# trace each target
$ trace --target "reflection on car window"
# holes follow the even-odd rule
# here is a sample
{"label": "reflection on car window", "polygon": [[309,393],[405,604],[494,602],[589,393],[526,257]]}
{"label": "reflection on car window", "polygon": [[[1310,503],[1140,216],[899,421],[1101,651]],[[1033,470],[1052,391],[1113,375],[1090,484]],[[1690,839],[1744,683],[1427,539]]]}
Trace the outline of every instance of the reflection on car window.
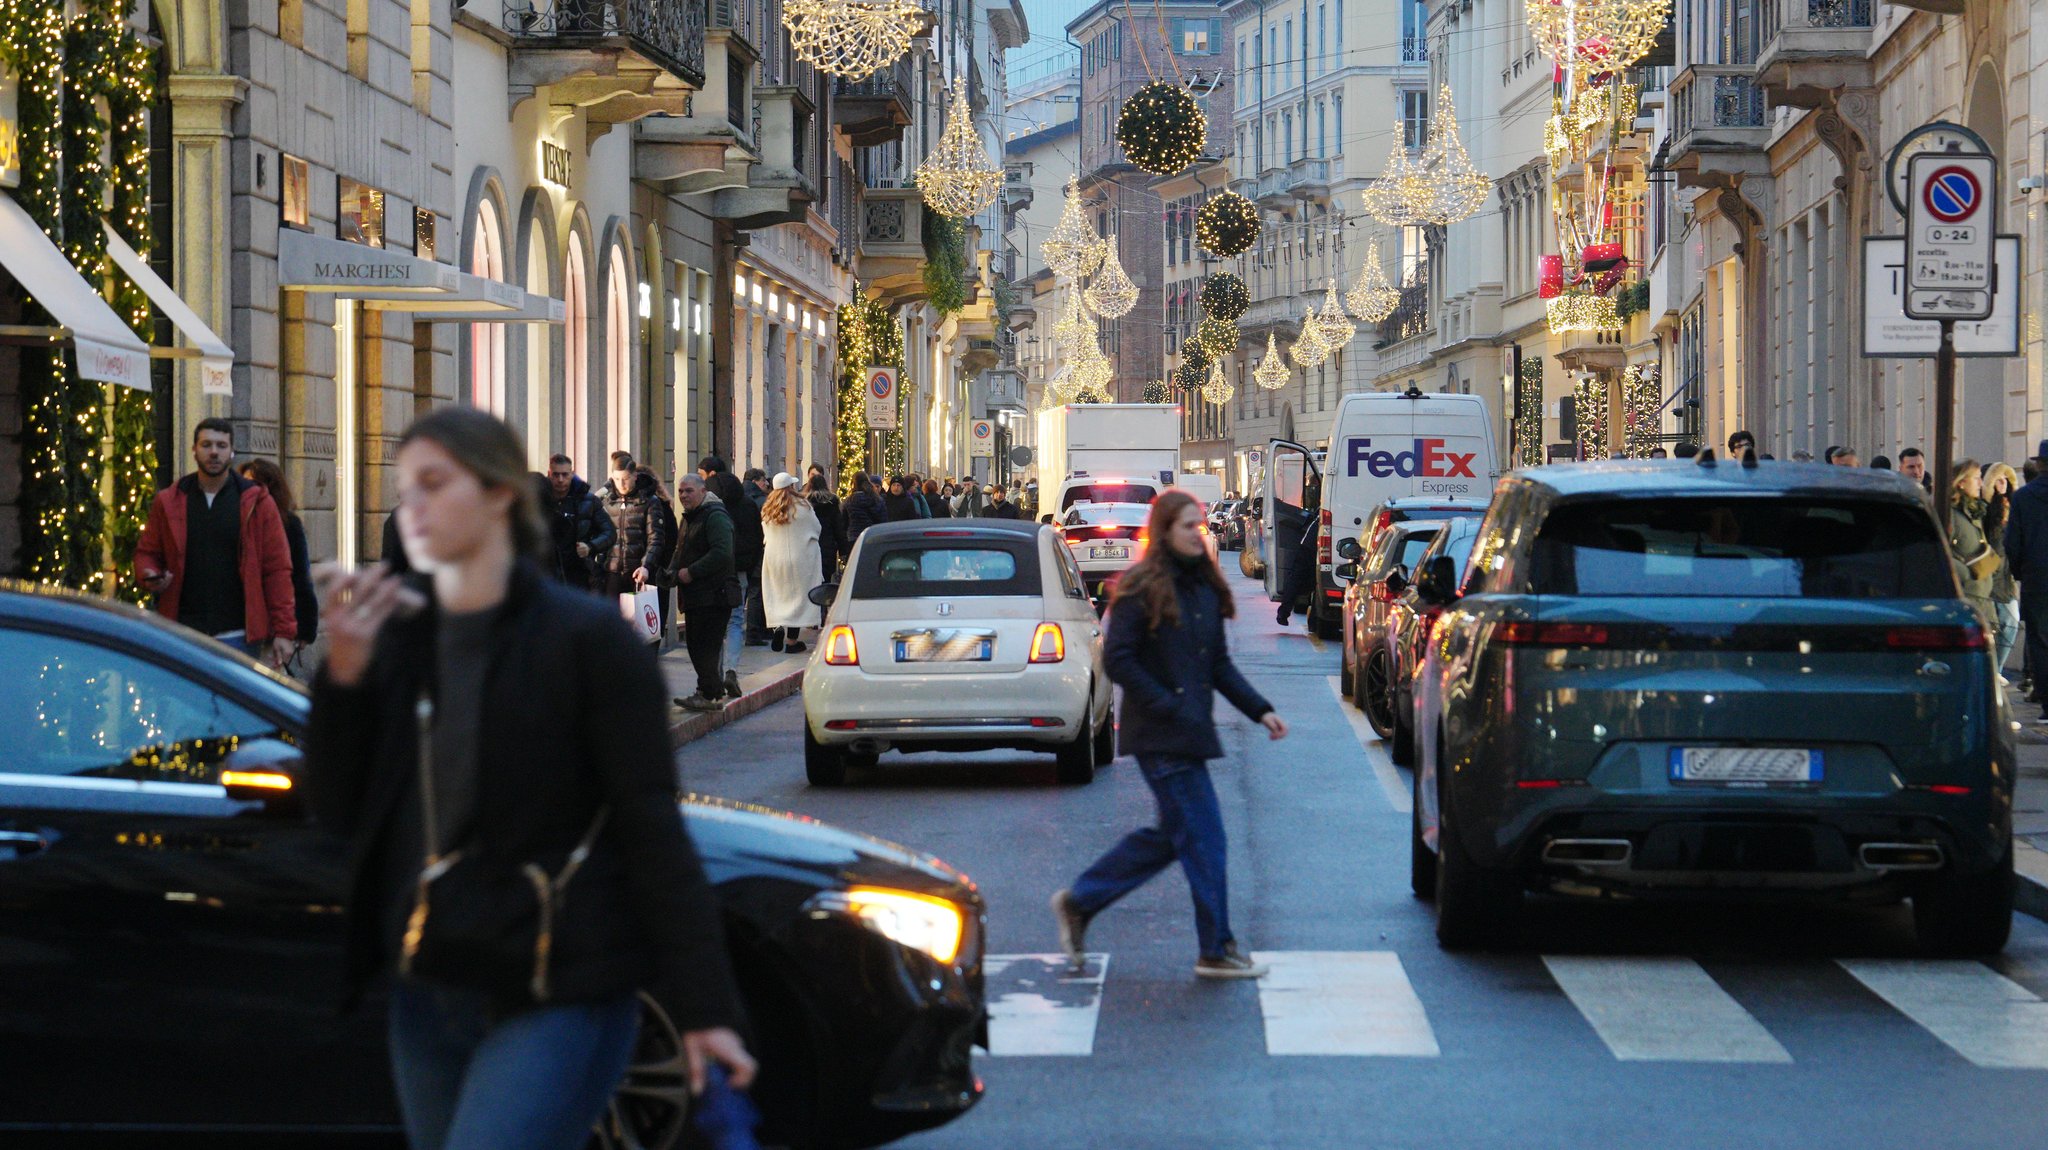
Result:
{"label": "reflection on car window", "polygon": [[896,583],[1007,580],[1015,576],[1017,568],[1016,556],[1008,550],[951,548],[920,548],[891,551],[883,555],[880,564],[880,574],[883,581]]}
{"label": "reflection on car window", "polygon": [[1157,489],[1153,484],[1137,483],[1114,484],[1098,483],[1079,486],[1069,489],[1063,497],[1062,510],[1082,502],[1102,504],[1114,503],[1147,504],[1157,497]]}
{"label": "reflection on car window", "polygon": [[73,639],[25,631],[0,631],[0,665],[9,668],[10,686],[0,696],[0,772],[107,777],[154,781],[210,783],[215,780],[220,761],[244,739],[278,735],[277,727],[216,692],[164,668],[122,653]]}
{"label": "reflection on car window", "polygon": [[1954,598],[1945,548],[1924,514],[1900,505],[1791,499],[1751,500],[1692,498],[1573,505],[1550,514],[1537,536],[1532,557],[1531,592],[1542,594],[1817,598]]}
{"label": "reflection on car window", "polygon": [[1066,519],[1066,523],[1110,524],[1143,526],[1147,521],[1150,513],[1150,506],[1139,504],[1092,504],[1076,506],[1070,509]]}

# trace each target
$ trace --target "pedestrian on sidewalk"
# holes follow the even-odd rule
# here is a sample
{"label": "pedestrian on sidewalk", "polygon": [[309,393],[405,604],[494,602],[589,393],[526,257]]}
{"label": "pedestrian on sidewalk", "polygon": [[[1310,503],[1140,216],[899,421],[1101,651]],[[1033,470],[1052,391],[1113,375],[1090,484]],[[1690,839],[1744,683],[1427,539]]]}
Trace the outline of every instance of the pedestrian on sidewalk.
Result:
{"label": "pedestrian on sidewalk", "polygon": [[1990,597],[1992,576],[2003,563],[1984,535],[1985,502],[1981,497],[1981,469],[1974,460],[1965,459],[1953,465],[1951,496],[1953,513],[1950,517],[1950,548],[1958,567],[1958,576],[1965,599],[1978,612],[1985,635],[1991,636],[1996,634],[1996,612]]}
{"label": "pedestrian on sidewalk", "polygon": [[192,446],[196,470],[155,494],[133,556],[135,575],[141,587],[155,594],[158,614],[238,648],[282,671],[296,651],[298,630],[290,549],[276,504],[263,486],[232,473],[233,427],[225,418],[207,418],[196,424]]}
{"label": "pedestrian on sidewalk", "polygon": [[722,654],[730,641],[729,622],[740,602],[733,524],[725,504],[709,492],[702,476],[685,474],[678,477],[676,493],[684,513],[671,581],[677,584],[687,651],[698,681],[694,694],[673,700],[680,706],[695,711],[719,711],[724,695],[739,695],[736,671],[727,669],[721,678]]}
{"label": "pedestrian on sidewalk", "polygon": [[823,582],[832,582],[836,574],[839,556],[844,549],[843,536],[844,525],[841,504],[823,474],[814,474],[807,480],[805,497],[819,523],[819,547]]}
{"label": "pedestrian on sidewalk", "polygon": [[1897,471],[1920,485],[1925,492],[1931,493],[1932,489],[1931,479],[1926,472],[1926,459],[1921,449],[1917,447],[1908,447],[1900,451],[1897,462]]}
{"label": "pedestrian on sidewalk", "polygon": [[953,512],[956,517],[979,517],[985,504],[985,499],[976,480],[967,477],[963,482],[953,504]]}
{"label": "pedestrian on sidewalk", "polygon": [[923,501],[930,518],[945,519],[953,517],[950,503],[944,495],[940,485],[936,480],[926,479],[923,485]]}
{"label": "pedestrian on sidewalk", "polygon": [[850,481],[850,492],[843,504],[842,545],[840,557],[842,562],[850,553],[854,544],[867,528],[888,521],[888,509],[882,498],[875,492],[873,482],[866,472],[856,471]]}
{"label": "pedestrian on sidewalk", "polygon": [[2006,677],[2005,667],[2020,634],[2017,586],[2005,557],[2004,528],[2010,518],[2011,495],[2019,486],[2018,475],[2011,466],[2001,461],[1987,466],[1984,471],[1984,496],[1986,504],[1983,527],[1986,540],[1999,557],[2001,563],[1993,575],[1990,598],[1996,614],[1995,664],[2001,677]]}
{"label": "pedestrian on sidewalk", "polygon": [[295,512],[295,501],[289,484],[280,466],[271,460],[258,458],[242,465],[237,471],[243,478],[259,485],[270,495],[279,512],[292,566],[293,603],[297,626],[294,657],[318,639],[318,602],[311,576],[310,552],[302,522]]}
{"label": "pedestrian on sidewalk", "polygon": [[1018,520],[1021,514],[1016,504],[1008,499],[1006,489],[1000,484],[990,486],[987,490],[987,498],[979,513],[980,517],[1011,520]]}
{"label": "pedestrian on sidewalk", "polygon": [[2013,494],[2005,537],[2005,553],[2009,568],[2018,585],[2020,613],[2025,633],[2026,663],[2033,681],[2028,701],[2043,704],[2042,689],[2048,678],[2048,632],[2048,440],[2043,440],[2037,449],[2035,477]]}
{"label": "pedestrian on sidewalk", "polygon": [[[387,1040],[401,1116],[415,1150],[577,1150],[612,1098],[634,1053],[643,991],[656,997],[678,1028],[693,1087],[701,1086],[705,1062],[720,1062],[742,1086],[756,1069],[737,1032],[741,1013],[716,902],[677,808],[660,670],[611,605],[546,580],[537,561],[550,546],[522,446],[510,426],[475,408],[447,407],[422,418],[402,435],[396,457],[404,544],[432,573],[408,584],[379,565],[353,572],[324,568],[329,650],[314,687],[304,780],[315,819],[353,840],[345,971],[352,1000],[373,980],[391,978]],[[537,909],[520,867],[548,872],[568,917],[552,925]]]}
{"label": "pedestrian on sidewalk", "polygon": [[809,502],[798,495],[796,477],[779,472],[762,512],[764,532],[763,601],[772,650],[799,653],[808,649],[801,639],[801,629],[820,625],[820,609],[807,598],[811,590],[825,582],[820,559],[820,523]]}
{"label": "pedestrian on sidewalk", "polygon": [[1120,688],[1118,749],[1134,756],[1157,805],[1157,825],[1132,832],[1051,900],[1063,949],[1076,968],[1084,963],[1084,934],[1091,919],[1178,859],[1188,880],[1194,904],[1199,953],[1195,974],[1212,978],[1257,978],[1267,969],[1241,954],[1228,924],[1225,831],[1206,761],[1224,756],[1213,717],[1213,692],[1219,692],[1277,741],[1289,727],[1235,666],[1228,653],[1225,621],[1235,616],[1233,597],[1203,538],[1201,503],[1183,491],[1168,491],[1154,500],[1146,528],[1155,545],[1117,581],[1108,618],[1103,667]]}
{"label": "pedestrian on sidewalk", "polygon": [[551,530],[549,573],[558,581],[580,589],[591,590],[596,582],[596,558],[611,549],[616,536],[613,524],[587,482],[576,473],[570,456],[558,453],[551,456],[548,477],[548,491],[540,509]]}
{"label": "pedestrian on sidewalk", "polygon": [[[723,458],[708,454],[700,460],[698,469],[708,491],[722,503],[732,525],[734,561],[741,592],[740,602],[734,606],[741,608],[758,585],[761,560],[762,537],[758,506],[746,493],[746,485],[732,473]],[[732,697],[739,696],[737,671],[743,645],[765,645],[765,635],[758,644],[748,640],[745,634],[746,612],[738,609],[730,618],[722,657],[726,693]]]}
{"label": "pedestrian on sidewalk", "polygon": [[882,498],[886,511],[887,522],[897,522],[919,518],[915,505],[907,493],[907,479],[900,475],[889,478],[887,493]]}
{"label": "pedestrian on sidewalk", "polygon": [[[764,614],[760,559],[756,559],[750,570],[746,588],[744,633],[746,646],[760,646],[768,644],[769,636]],[[757,520],[770,492],[769,475],[762,468],[748,468],[743,477],[743,487]]]}
{"label": "pedestrian on sidewalk", "polygon": [[[611,452],[611,472],[604,487],[597,494],[616,531],[616,541],[604,560],[603,593],[612,600],[652,585],[658,590],[667,584],[666,567],[674,549],[675,516],[652,471],[639,467],[631,453],[622,450]],[[667,605],[664,593],[660,610],[661,626],[666,629]]]}

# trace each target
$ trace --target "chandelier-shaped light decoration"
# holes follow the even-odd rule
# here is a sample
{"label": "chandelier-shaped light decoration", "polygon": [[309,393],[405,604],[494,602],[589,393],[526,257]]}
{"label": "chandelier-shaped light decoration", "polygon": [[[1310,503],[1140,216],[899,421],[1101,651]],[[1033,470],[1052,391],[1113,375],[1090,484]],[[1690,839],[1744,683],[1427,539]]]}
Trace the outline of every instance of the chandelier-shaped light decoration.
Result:
{"label": "chandelier-shaped light decoration", "polygon": [[1289,350],[1290,359],[1305,370],[1319,366],[1328,360],[1331,352],[1330,345],[1324,341],[1320,321],[1314,306],[1310,304],[1301,323],[1300,334]]}
{"label": "chandelier-shaped light decoration", "polygon": [[1115,244],[1113,240],[1106,243],[1107,256],[1098,272],[1081,295],[1091,312],[1107,318],[1118,318],[1132,311],[1138,302],[1139,288],[1128,278],[1115,252]]}
{"label": "chandelier-shaped light decoration", "polygon": [[1056,350],[1067,357],[1081,357],[1092,343],[1094,336],[1094,325],[1084,311],[1079,291],[1070,290],[1067,295],[1067,303],[1051,329]]}
{"label": "chandelier-shaped light decoration", "polygon": [[1115,134],[1127,157],[1141,170],[1154,175],[1173,175],[1185,169],[1201,155],[1207,132],[1206,116],[1198,99],[1177,83],[1156,80],[1139,88],[1122,106]]}
{"label": "chandelier-shaped light decoration", "polygon": [[853,81],[862,80],[901,58],[925,23],[926,13],[915,0],[784,0],[782,20],[791,37],[792,48],[801,59],[827,73]]}
{"label": "chandelier-shaped light decoration", "polygon": [[1607,76],[1630,66],[1649,52],[1669,17],[1671,0],[1528,0],[1526,22],[1539,50],[1561,67],[1581,77]]}
{"label": "chandelier-shaped light decoration", "polygon": [[1114,366],[1091,340],[1090,348],[1074,366],[1074,393],[1077,397],[1088,392],[1104,393],[1114,376]]}
{"label": "chandelier-shaped light decoration", "polygon": [[1063,367],[1048,380],[1045,389],[1045,406],[1049,408],[1071,401],[1075,392],[1079,387],[1074,364]]}
{"label": "chandelier-shaped light decoration", "polygon": [[956,79],[939,145],[918,165],[913,178],[927,205],[947,216],[958,219],[973,216],[993,205],[1005,178],[1002,169],[993,162],[973,126],[973,113],[966,96],[964,77]]}
{"label": "chandelier-shaped light decoration", "polygon": [[1359,281],[1346,296],[1346,303],[1352,315],[1367,323],[1376,324],[1388,317],[1399,303],[1400,292],[1394,288],[1381,269],[1378,243],[1376,239],[1369,242],[1366,263]]}
{"label": "chandelier-shaped light decoration", "polygon": [[1429,145],[1424,155],[1422,180],[1427,190],[1426,217],[1428,222],[1446,225],[1467,220],[1483,206],[1491,194],[1493,181],[1475,167],[1463,145],[1450,86],[1446,84],[1439,89],[1438,104],[1431,119]]}
{"label": "chandelier-shaped light decoration", "polygon": [[1282,358],[1277,343],[1277,336],[1269,332],[1268,348],[1252,372],[1254,380],[1261,389],[1268,390],[1277,390],[1287,383],[1291,373]]}
{"label": "chandelier-shaped light decoration", "polygon": [[1094,274],[1108,254],[1106,245],[1089,224],[1082,207],[1077,177],[1070,177],[1066,186],[1066,198],[1061,217],[1041,245],[1041,254],[1046,265],[1058,275],[1075,280]]}
{"label": "chandelier-shaped light decoration", "polygon": [[1320,341],[1333,352],[1346,346],[1356,334],[1356,328],[1340,303],[1336,279],[1331,278],[1328,282],[1324,306],[1315,319]]}
{"label": "chandelier-shaped light decoration", "polygon": [[1231,320],[1211,316],[1201,321],[1196,330],[1194,340],[1213,358],[1221,358],[1235,351],[1239,340],[1238,324]]}
{"label": "chandelier-shaped light decoration", "polygon": [[1218,256],[1226,257],[1238,255],[1249,249],[1258,238],[1261,227],[1257,208],[1251,201],[1235,193],[1223,192],[1205,201],[1197,211],[1195,223],[1195,238],[1202,248]]}
{"label": "chandelier-shaped light decoration", "polygon": [[1205,315],[1213,318],[1232,321],[1240,320],[1248,311],[1251,303],[1247,286],[1243,280],[1233,272],[1221,271],[1208,276],[1200,290],[1200,302]]}
{"label": "chandelier-shaped light decoration", "polygon": [[1209,375],[1200,390],[1201,397],[1210,403],[1220,405],[1228,402],[1234,397],[1235,389],[1229,382],[1220,363],[1211,364]]}
{"label": "chandelier-shaped light decoration", "polygon": [[1403,125],[1397,120],[1393,130],[1393,145],[1382,174],[1367,185],[1362,197],[1364,210],[1374,219],[1390,227],[1417,225],[1429,222],[1433,197],[1419,164],[1410,159]]}

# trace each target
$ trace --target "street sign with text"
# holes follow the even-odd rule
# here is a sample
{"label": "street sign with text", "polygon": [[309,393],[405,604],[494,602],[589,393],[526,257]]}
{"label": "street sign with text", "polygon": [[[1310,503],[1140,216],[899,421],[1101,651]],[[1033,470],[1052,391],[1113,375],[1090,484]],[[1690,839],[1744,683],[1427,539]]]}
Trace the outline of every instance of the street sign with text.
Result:
{"label": "street sign with text", "polygon": [[[1906,258],[1903,236],[1870,236],[1863,239],[1863,355],[1870,357],[1933,358],[1939,352],[1940,323],[1908,318],[1904,310]],[[1959,321],[1954,326],[1954,346],[1960,357],[2008,357],[2020,354],[2021,239],[2014,235],[1997,236],[1994,254],[1995,276],[1991,315],[1982,321]]]}
{"label": "street sign with text", "polygon": [[898,368],[882,366],[871,366],[865,369],[866,422],[869,429],[875,431],[892,431],[898,429],[897,404]]}
{"label": "street sign with text", "polygon": [[1994,243],[1996,232],[1996,160],[1988,155],[1947,152],[1927,152],[1913,156],[1909,164],[1904,315],[1917,320],[1985,320],[1992,314],[1995,280]]}
{"label": "street sign with text", "polygon": [[969,457],[994,456],[994,423],[989,420],[972,420],[969,425]]}

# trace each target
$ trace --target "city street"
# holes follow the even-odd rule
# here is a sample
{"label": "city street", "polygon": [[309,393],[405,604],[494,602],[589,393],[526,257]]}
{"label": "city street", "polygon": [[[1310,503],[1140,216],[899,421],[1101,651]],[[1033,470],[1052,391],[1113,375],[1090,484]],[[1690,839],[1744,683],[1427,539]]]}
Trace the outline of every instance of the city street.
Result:
{"label": "city street", "polygon": [[1233,929],[1274,971],[1259,983],[1198,982],[1187,884],[1173,871],[1095,920],[1087,978],[1062,979],[1046,899],[1121,834],[1151,819],[1152,803],[1132,760],[1122,757],[1087,787],[1056,787],[1049,756],[890,756],[842,790],[811,789],[803,780],[800,701],[789,700],[684,748],[678,755],[686,788],[800,812],[930,851],[973,876],[989,900],[991,1052],[977,1061],[988,1095],[968,1117],[899,1145],[922,1148],[1550,1147],[2019,1147],[2048,1143],[2048,926],[2022,915],[1999,961],[1915,962],[1906,910],[1660,908],[1533,901],[1523,948],[1514,953],[1450,955],[1437,948],[1431,908],[1408,895],[1408,780],[1336,692],[1337,652],[1294,628],[1276,629],[1266,597],[1227,562],[1241,611],[1231,633],[1238,663],[1294,727],[1278,744],[1221,705],[1227,758],[1213,766],[1229,832]]}

